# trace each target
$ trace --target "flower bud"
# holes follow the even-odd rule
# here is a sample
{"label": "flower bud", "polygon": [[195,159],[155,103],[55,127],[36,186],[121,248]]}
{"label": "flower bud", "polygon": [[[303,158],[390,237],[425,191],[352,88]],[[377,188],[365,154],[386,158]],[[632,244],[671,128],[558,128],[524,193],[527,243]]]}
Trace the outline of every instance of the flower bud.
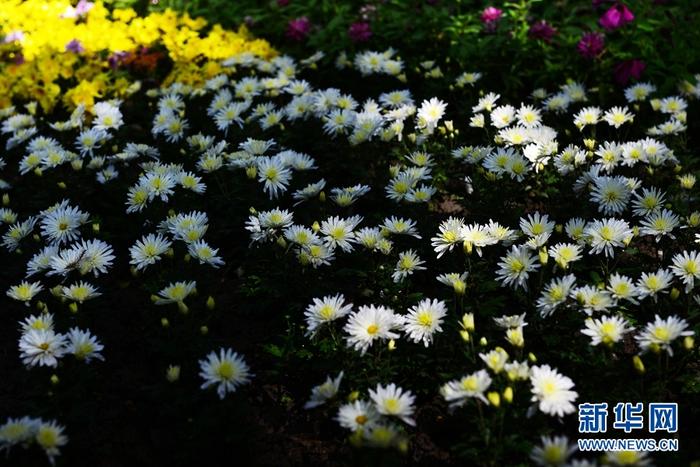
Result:
{"label": "flower bud", "polygon": [[645,368],[643,362],[640,357],[641,356],[635,355],[632,360],[633,361],[633,365],[636,371],[640,374],[644,374],[645,372]]}
{"label": "flower bud", "polygon": [[683,341],[683,345],[685,349],[691,351],[694,347],[694,340],[693,336],[686,336]]}
{"label": "flower bud", "polygon": [[179,380],[180,376],[181,369],[179,365],[171,365],[167,368],[166,373],[166,378],[168,382],[173,383]]}
{"label": "flower bud", "polygon": [[507,386],[503,392],[503,398],[507,403],[511,403],[513,399],[514,393],[513,394],[513,389],[511,386]]}

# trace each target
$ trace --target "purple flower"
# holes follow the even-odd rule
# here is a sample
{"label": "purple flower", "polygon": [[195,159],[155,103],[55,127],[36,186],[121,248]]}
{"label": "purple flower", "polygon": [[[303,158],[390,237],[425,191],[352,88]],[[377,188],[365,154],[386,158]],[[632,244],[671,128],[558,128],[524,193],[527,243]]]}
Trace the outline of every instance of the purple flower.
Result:
{"label": "purple flower", "polygon": [[286,36],[291,39],[298,41],[301,41],[307,38],[311,28],[311,23],[309,19],[305,16],[290,20],[287,27]]}
{"label": "purple flower", "polygon": [[542,20],[532,24],[529,29],[528,33],[531,38],[536,39],[540,39],[550,43],[552,37],[556,34],[557,30],[544,20]]}
{"label": "purple flower", "polygon": [[634,59],[623,61],[617,64],[614,70],[615,79],[619,84],[624,85],[632,78],[636,80],[640,79],[643,72],[646,68],[646,64],[641,60]]}
{"label": "purple flower", "polygon": [[492,6],[488,6],[483,10],[481,15],[481,19],[483,23],[490,23],[499,21],[503,13],[501,9],[496,8]]}
{"label": "purple flower", "polygon": [[76,6],[76,14],[79,16],[83,16],[87,14],[93,7],[94,6],[94,2],[87,1],[85,0],[80,0]]}
{"label": "purple flower", "polygon": [[285,7],[290,4],[290,0],[277,0],[277,5],[280,7]]}
{"label": "purple flower", "polygon": [[5,36],[3,40],[4,43],[10,43],[16,41],[22,41],[24,37],[24,33],[22,31],[18,30],[10,33]]}
{"label": "purple flower", "polygon": [[68,6],[65,12],[60,15],[61,18],[66,18],[73,19],[84,16],[94,7],[94,2],[84,1],[86,0],[80,0],[76,6],[77,7]]}
{"label": "purple flower", "polygon": [[108,57],[108,62],[109,66],[113,69],[117,69],[126,58],[130,55],[129,52],[115,52]]}
{"label": "purple flower", "polygon": [[584,57],[588,59],[593,59],[598,57],[603,52],[605,43],[604,35],[597,32],[588,32],[583,35],[577,45],[578,52]]}
{"label": "purple flower", "polygon": [[600,18],[599,23],[604,29],[611,31],[627,24],[634,20],[634,15],[624,4],[618,3],[609,8]]}
{"label": "purple flower", "polygon": [[370,24],[367,22],[362,21],[351,24],[348,30],[348,34],[350,38],[353,42],[364,42],[370,39],[372,32]]}
{"label": "purple flower", "polygon": [[65,50],[71,52],[78,54],[83,52],[86,50],[85,49],[79,40],[75,39],[73,39],[65,46]]}

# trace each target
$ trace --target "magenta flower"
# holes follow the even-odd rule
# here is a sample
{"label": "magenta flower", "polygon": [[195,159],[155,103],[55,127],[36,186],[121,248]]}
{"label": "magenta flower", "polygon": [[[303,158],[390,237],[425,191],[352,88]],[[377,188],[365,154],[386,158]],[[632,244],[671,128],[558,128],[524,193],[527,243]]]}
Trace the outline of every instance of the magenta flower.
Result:
{"label": "magenta flower", "polygon": [[643,72],[646,68],[646,64],[641,60],[634,59],[623,61],[617,64],[614,70],[615,79],[619,84],[624,85],[632,78],[636,80],[640,79]]}
{"label": "magenta flower", "polygon": [[499,21],[503,13],[501,9],[496,8],[492,6],[489,6],[482,11],[481,18],[483,24],[486,32],[491,33],[495,32]]}
{"label": "magenta flower", "polygon": [[623,26],[633,21],[634,19],[634,15],[624,4],[618,3],[609,8],[600,18],[599,23],[604,29],[611,31]]}
{"label": "magenta flower", "polygon": [[79,40],[75,39],[73,39],[65,46],[65,50],[71,52],[78,54],[84,52],[85,49]]}
{"label": "magenta flower", "polygon": [[584,57],[588,59],[593,59],[598,57],[603,52],[605,43],[604,35],[597,32],[588,32],[583,35],[577,45],[578,52]]}
{"label": "magenta flower", "polygon": [[544,20],[542,20],[532,24],[529,29],[528,33],[531,38],[536,39],[540,39],[550,43],[552,37],[556,34],[557,30]]}
{"label": "magenta flower", "polygon": [[290,1],[291,0],[277,0],[277,5],[280,7],[285,7],[289,5]]}
{"label": "magenta flower", "polygon": [[311,23],[309,19],[305,16],[290,20],[287,27],[286,36],[291,39],[298,41],[304,40],[309,34],[311,27]]}
{"label": "magenta flower", "polygon": [[503,13],[501,9],[496,8],[492,6],[489,6],[484,9],[481,15],[481,19],[483,23],[490,23],[499,21]]}
{"label": "magenta flower", "polygon": [[348,32],[350,39],[355,42],[364,42],[370,39],[372,32],[370,24],[368,22],[360,21],[361,22],[356,22],[350,25]]}

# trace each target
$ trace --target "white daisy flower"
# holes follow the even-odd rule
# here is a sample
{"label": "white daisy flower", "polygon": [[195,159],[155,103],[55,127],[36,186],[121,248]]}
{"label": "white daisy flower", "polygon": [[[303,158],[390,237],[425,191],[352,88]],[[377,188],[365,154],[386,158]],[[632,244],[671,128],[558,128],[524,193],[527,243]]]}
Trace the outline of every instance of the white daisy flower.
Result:
{"label": "white daisy flower", "polygon": [[394,282],[398,283],[402,281],[408,276],[413,274],[414,271],[427,269],[423,265],[425,262],[421,259],[414,250],[407,250],[407,251],[400,253],[392,278]]}
{"label": "white daisy flower", "polygon": [[488,405],[489,403],[483,393],[490,387],[492,380],[487,371],[483,369],[463,377],[459,379],[451,381],[441,386],[440,393],[444,399],[448,402],[451,408],[462,406],[469,398],[475,398],[480,400],[484,403]]}
{"label": "white daisy flower", "polygon": [[84,331],[77,328],[71,328],[66,336],[68,341],[66,348],[67,353],[75,355],[77,359],[84,360],[87,364],[93,359],[104,360],[104,357],[100,353],[104,347],[89,330]]}
{"label": "white daisy flower", "polygon": [[673,350],[671,346],[674,340],[679,337],[695,335],[693,330],[687,330],[689,324],[683,319],[676,316],[670,316],[663,320],[659,315],[655,315],[655,321],[647,324],[643,331],[638,334],[635,338],[643,351],[652,350],[657,351],[664,350],[671,356],[673,356]]}
{"label": "white daisy flower", "polygon": [[241,356],[230,348],[226,349],[222,348],[217,352],[212,352],[207,355],[205,359],[199,361],[200,369],[200,376],[204,381],[200,388],[205,389],[213,385],[217,385],[217,393],[220,399],[224,399],[227,393],[233,393],[242,385],[247,384],[254,375],[250,373],[249,367]]}
{"label": "white daisy flower", "polygon": [[29,367],[38,366],[43,366],[56,367],[60,358],[66,353],[66,346],[67,344],[65,335],[55,333],[53,330],[35,329],[31,329],[21,335],[19,343],[20,356],[24,364]]}
{"label": "white daisy flower", "polygon": [[312,304],[308,305],[304,313],[307,325],[307,334],[315,334],[322,325],[343,317],[352,312],[352,303],[345,304],[345,298],[341,293],[334,296],[326,296],[321,299],[315,297]]}
{"label": "white daisy flower", "polygon": [[371,305],[369,306],[360,306],[357,311],[350,315],[344,329],[348,335],[347,340],[348,347],[352,347],[363,355],[376,340],[397,339],[400,335],[395,332],[403,323],[403,319],[388,307]]}
{"label": "white daisy flower", "polygon": [[317,407],[323,404],[337,395],[342,378],[343,378],[344,373],[342,370],[334,380],[329,375],[325,382],[312,388],[310,400],[305,403],[304,408],[309,409]]}
{"label": "white daisy flower", "polygon": [[375,390],[370,389],[369,394],[371,399],[374,403],[377,410],[381,415],[393,416],[397,417],[411,426],[415,426],[415,422],[411,417],[415,411],[415,397],[410,391],[406,391],[392,383],[386,386],[378,384]]}
{"label": "white daisy flower", "polygon": [[363,400],[356,400],[353,402],[345,404],[340,407],[337,414],[336,419],[342,427],[355,432],[362,429],[366,429],[372,426],[378,422],[380,416],[373,403]]}
{"label": "white daisy flower", "polygon": [[530,378],[532,395],[533,393],[532,401],[537,402],[540,410],[544,413],[561,417],[566,414],[572,413],[577,409],[573,403],[578,398],[578,393],[572,390],[574,386],[573,381],[548,365],[532,366]]}
{"label": "white daisy flower", "polygon": [[604,316],[599,319],[588,318],[585,322],[586,328],[580,331],[591,338],[591,345],[596,346],[601,343],[607,346],[611,346],[621,340],[624,334],[631,332],[634,329],[630,327],[628,321],[619,315],[613,316]]}
{"label": "white daisy flower", "polygon": [[422,341],[425,347],[429,346],[435,333],[443,331],[441,325],[447,313],[447,308],[445,302],[435,299],[424,299],[414,306],[408,309],[409,313],[404,318],[403,330],[407,335],[407,337],[417,343]]}

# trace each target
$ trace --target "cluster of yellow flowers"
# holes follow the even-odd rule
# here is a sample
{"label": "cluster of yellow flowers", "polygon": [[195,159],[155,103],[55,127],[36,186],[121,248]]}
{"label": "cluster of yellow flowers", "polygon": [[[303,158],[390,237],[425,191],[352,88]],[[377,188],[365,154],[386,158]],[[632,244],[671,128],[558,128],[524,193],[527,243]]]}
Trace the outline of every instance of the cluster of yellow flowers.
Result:
{"label": "cluster of yellow flowers", "polygon": [[133,9],[117,9],[110,11],[100,2],[89,2],[82,0],[76,5],[68,0],[3,0],[0,16],[0,108],[10,105],[13,100],[37,101],[45,111],[51,110],[61,98],[69,110],[82,103],[91,108],[95,98],[108,96],[123,97],[138,88],[138,83],[130,73],[116,72],[109,64],[117,57],[142,70],[153,71],[158,59],[167,56],[173,61],[172,71],[164,80],[164,85],[177,81],[189,84],[199,84],[222,71],[217,62],[246,52],[262,58],[269,58],[277,54],[267,41],[251,37],[244,25],[236,31],[225,30],[218,24],[204,31],[207,25],[206,20],[168,10],[140,18]]}

